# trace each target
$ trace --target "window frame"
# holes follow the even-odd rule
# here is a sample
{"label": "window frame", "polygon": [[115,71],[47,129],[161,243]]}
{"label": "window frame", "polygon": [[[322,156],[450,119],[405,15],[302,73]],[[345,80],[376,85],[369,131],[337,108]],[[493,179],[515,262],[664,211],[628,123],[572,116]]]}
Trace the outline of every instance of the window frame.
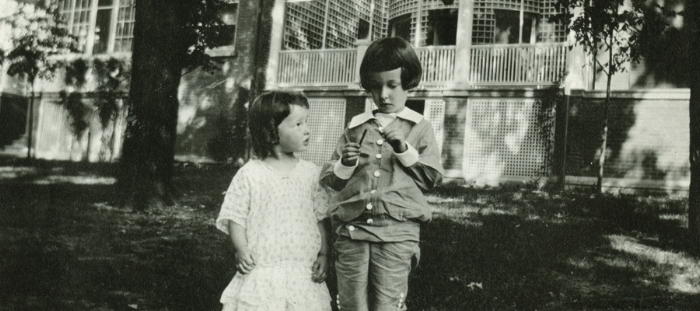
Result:
{"label": "window frame", "polygon": [[[122,2],[128,2],[132,0],[113,0],[112,4],[108,6],[99,6],[99,0],[90,0],[89,9],[89,14],[87,28],[87,33],[84,38],[85,42],[84,49],[81,53],[71,53],[67,58],[80,56],[99,57],[127,57],[131,55],[132,51],[125,51],[115,52],[117,30],[119,21],[119,12]],[[97,25],[97,14],[99,9],[111,9],[109,33],[107,35],[107,46],[105,51],[100,53],[95,53],[95,32]],[[229,3],[236,6],[236,22],[234,26],[233,42],[229,45],[208,49],[204,52],[213,57],[226,57],[235,55],[236,50],[235,47],[238,37],[240,9],[240,1],[236,0],[231,0]],[[70,11],[60,13],[66,17],[67,28],[72,32],[73,30],[74,16],[76,12],[76,4],[78,0],[62,0],[69,3],[67,5],[61,4],[61,7],[67,7]],[[77,36],[80,34],[72,34]]]}
{"label": "window frame", "polygon": [[240,14],[240,1],[236,0],[230,0],[230,4],[236,5],[236,19],[235,17],[236,23],[232,26],[234,26],[233,42],[229,45],[212,48],[206,48],[205,53],[211,57],[230,57],[236,55],[236,43],[238,40],[239,20]]}
{"label": "window frame", "polygon": [[[126,56],[131,55],[131,52],[114,52],[116,33],[118,22],[118,16],[121,2],[131,0],[113,0],[112,4],[107,6],[99,6],[99,0],[90,0],[89,11],[89,15],[84,50],[82,53],[72,53],[69,55],[78,56],[76,55],[84,56],[103,57],[107,55],[115,57]],[[109,32],[107,35],[107,46],[105,52],[101,53],[94,53],[95,43],[95,34],[97,19],[97,14],[99,9],[110,9],[110,25]],[[76,10],[76,2],[79,0],[63,0],[69,2],[70,12],[61,12],[61,14],[67,16],[67,27],[71,32],[72,35],[79,36],[79,34],[72,34],[73,29],[74,17]]]}

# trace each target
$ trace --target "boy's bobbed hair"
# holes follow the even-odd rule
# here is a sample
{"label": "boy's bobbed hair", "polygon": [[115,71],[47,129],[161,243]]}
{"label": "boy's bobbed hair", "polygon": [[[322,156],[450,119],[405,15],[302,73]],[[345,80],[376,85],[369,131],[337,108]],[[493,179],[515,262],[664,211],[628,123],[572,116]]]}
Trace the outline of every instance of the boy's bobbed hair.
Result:
{"label": "boy's bobbed hair", "polygon": [[408,90],[418,86],[422,75],[422,67],[416,54],[410,43],[403,39],[398,37],[389,37],[375,40],[367,49],[360,66],[360,79],[361,85],[364,89],[369,91],[371,87],[371,74],[401,68],[401,82],[403,90]]}
{"label": "boy's bobbed hair", "polygon": [[308,99],[302,93],[296,92],[289,92],[271,91],[263,94],[257,97],[250,108],[248,116],[248,125],[250,133],[252,146],[255,153],[259,158],[264,159],[271,155],[274,151],[274,146],[279,143],[279,136],[277,128],[280,124],[291,112],[291,105],[296,105],[309,109]]}

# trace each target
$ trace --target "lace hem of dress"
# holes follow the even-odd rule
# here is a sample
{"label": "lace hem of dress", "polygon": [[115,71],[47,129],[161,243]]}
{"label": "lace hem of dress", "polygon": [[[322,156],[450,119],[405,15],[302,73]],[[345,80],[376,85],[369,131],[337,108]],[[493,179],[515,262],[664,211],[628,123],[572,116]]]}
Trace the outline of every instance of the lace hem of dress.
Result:
{"label": "lace hem of dress", "polygon": [[224,291],[221,298],[221,302],[224,306],[223,310],[235,310],[239,311],[258,310],[310,310],[326,311],[330,310],[330,295],[325,283],[316,283],[311,280],[311,269],[295,265],[284,265],[286,266],[262,267],[257,267],[250,273],[246,275],[237,274]]}

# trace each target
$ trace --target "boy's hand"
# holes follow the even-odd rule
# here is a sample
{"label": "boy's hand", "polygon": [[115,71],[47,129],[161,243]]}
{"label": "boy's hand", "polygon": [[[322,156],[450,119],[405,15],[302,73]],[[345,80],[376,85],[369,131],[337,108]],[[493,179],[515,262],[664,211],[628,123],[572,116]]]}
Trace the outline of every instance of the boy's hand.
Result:
{"label": "boy's hand", "polygon": [[407,147],[403,131],[396,127],[390,128],[385,128],[382,133],[383,138],[390,144],[393,149],[395,153],[402,153],[406,151]]}
{"label": "boy's hand", "polygon": [[240,251],[236,252],[235,259],[236,267],[239,272],[243,274],[247,274],[251,272],[255,267],[255,261],[253,256],[251,252],[247,249]]}
{"label": "boy's hand", "polygon": [[325,281],[326,276],[327,264],[327,257],[328,256],[319,254],[312,267],[312,279],[314,282],[321,283],[321,282]]}
{"label": "boy's hand", "polygon": [[351,167],[355,165],[360,154],[360,144],[352,142],[345,143],[342,153],[341,164],[345,166]]}

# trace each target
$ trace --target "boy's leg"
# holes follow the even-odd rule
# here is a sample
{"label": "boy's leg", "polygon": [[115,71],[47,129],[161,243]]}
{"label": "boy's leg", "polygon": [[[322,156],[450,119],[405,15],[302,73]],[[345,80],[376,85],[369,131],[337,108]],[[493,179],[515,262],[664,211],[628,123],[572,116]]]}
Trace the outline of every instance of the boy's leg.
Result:
{"label": "boy's leg", "polygon": [[370,244],[365,241],[357,241],[341,236],[334,242],[334,247],[337,252],[336,265],[336,269],[338,288],[338,292],[339,307],[341,311],[368,311],[367,296],[368,291],[367,286],[368,285],[369,253]]}
{"label": "boy's leg", "polygon": [[371,245],[370,252],[370,280],[372,291],[370,295],[370,301],[373,311],[387,311],[406,310],[405,299],[408,292],[408,277],[414,263],[414,259],[419,258],[419,250],[418,243],[413,241],[406,241],[402,242],[376,243]]}

